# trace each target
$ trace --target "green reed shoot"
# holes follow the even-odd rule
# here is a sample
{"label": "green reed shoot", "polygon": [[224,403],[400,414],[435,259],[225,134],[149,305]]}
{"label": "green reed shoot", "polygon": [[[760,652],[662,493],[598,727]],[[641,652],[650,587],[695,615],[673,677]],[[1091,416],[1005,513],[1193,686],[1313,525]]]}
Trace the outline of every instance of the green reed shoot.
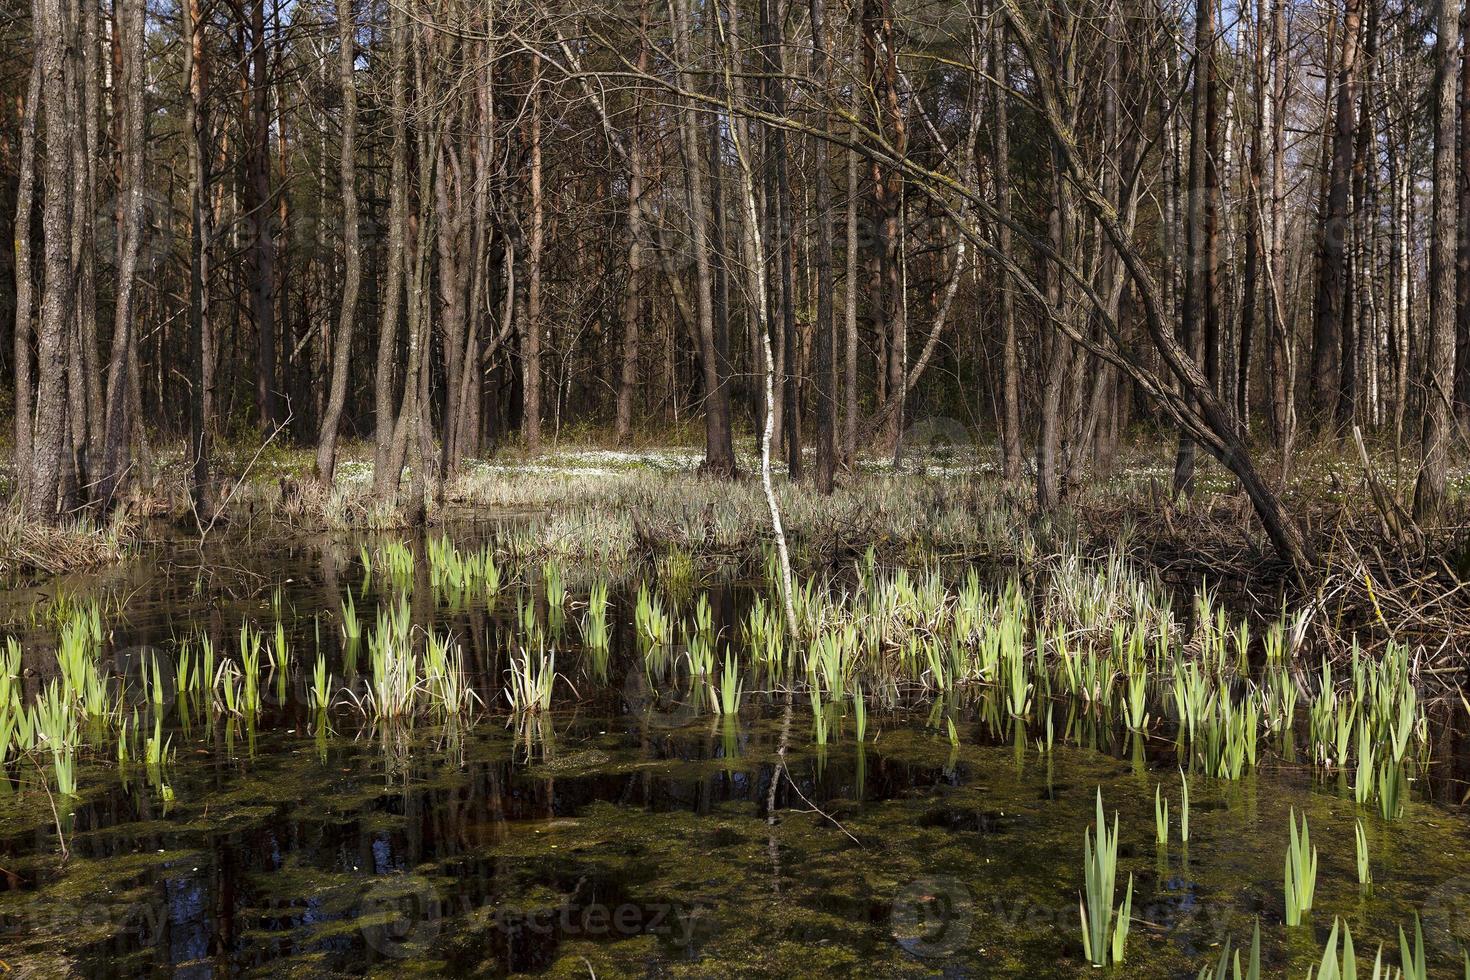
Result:
{"label": "green reed shoot", "polygon": [[1285,920],[1288,927],[1301,925],[1302,916],[1313,908],[1318,866],[1318,855],[1311,843],[1306,816],[1302,818],[1299,832],[1293,808],[1290,814],[1290,838],[1285,860]]}
{"label": "green reed shoot", "polygon": [[1365,889],[1371,886],[1372,878],[1367,838],[1361,819],[1355,821],[1356,862],[1358,883]]}
{"label": "green reed shoot", "polygon": [[323,712],[329,707],[330,697],[331,677],[328,672],[325,655],[319,651],[313,673],[313,682],[308,694],[310,705],[316,711]]}
{"label": "green reed shoot", "polygon": [[1169,837],[1169,804],[1167,798],[1162,796],[1161,786],[1156,785],[1155,804],[1155,818],[1156,842],[1161,845],[1167,845]]}
{"label": "green reed shoot", "polygon": [[1096,818],[1097,846],[1094,850],[1092,828],[1086,829],[1084,840],[1084,894],[1079,903],[1084,949],[1091,963],[1099,967],[1122,962],[1130,924],[1133,889],[1133,879],[1131,873],[1124,902],[1115,910],[1113,904],[1116,882],[1118,839],[1118,818],[1116,814],[1112,831],[1108,832],[1099,788],[1096,799]]}
{"label": "green reed shoot", "polygon": [[743,694],[743,682],[738,675],[731,651],[727,647],[722,671],[718,698],[715,705],[717,712],[722,715],[730,716],[738,713]]}
{"label": "green reed shoot", "polygon": [[583,644],[590,651],[606,652],[610,645],[610,635],[607,624],[607,620],[609,604],[607,583],[601,579],[592,584],[589,596],[586,613],[582,621]]}
{"label": "green reed shoot", "polygon": [[[1346,924],[1335,918],[1319,964],[1314,967],[1309,967],[1308,980],[1357,980],[1356,956],[1350,930]],[[1375,965],[1374,976],[1375,980],[1380,980],[1381,956],[1380,950],[1380,964]],[[1342,951],[1340,958],[1338,953],[1339,933],[1341,927]]]}
{"label": "green reed shoot", "polygon": [[512,655],[511,665],[507,670],[509,681],[505,691],[513,713],[544,713],[550,709],[555,679],[555,652],[548,653],[539,647],[535,654],[523,648],[519,657]]}
{"label": "green reed shoot", "polygon": [[345,642],[356,643],[361,639],[362,628],[351,592],[347,591],[341,605],[342,623],[342,630]]}
{"label": "green reed shoot", "polygon": [[74,752],[75,748],[75,721],[71,705],[58,682],[48,683],[31,708],[34,736],[26,742],[43,743],[51,752],[58,791],[65,796],[75,795],[76,787]]}
{"label": "green reed shoot", "polygon": [[640,584],[635,607],[635,624],[639,637],[649,644],[661,645],[671,640],[669,621],[660,598],[649,593],[646,584]]}
{"label": "green reed shoot", "polygon": [[1392,760],[1384,760],[1378,768],[1375,783],[1375,788],[1380,814],[1385,820],[1397,820],[1402,814],[1405,786],[1405,777],[1403,767]]}
{"label": "green reed shoot", "polygon": [[162,732],[162,721],[161,716],[155,714],[155,725],[153,734],[149,736],[145,744],[144,753],[145,764],[151,769],[156,770],[172,758],[171,743],[171,736],[166,739]]}
{"label": "green reed shoot", "polygon": [[1411,947],[1402,927],[1399,927],[1400,958],[1403,980],[1428,980],[1428,966],[1423,934],[1422,923],[1416,914],[1415,919],[1414,942]]}
{"label": "green reed shoot", "polygon": [[1182,795],[1180,813],[1181,838],[1183,842],[1187,844],[1189,840],[1190,801],[1188,780],[1181,768],[1181,791]]}
{"label": "green reed shoot", "polygon": [[1147,673],[1141,671],[1129,675],[1127,683],[1126,724],[1131,731],[1142,732],[1146,730],[1150,719],[1147,710],[1146,700],[1147,686]]}

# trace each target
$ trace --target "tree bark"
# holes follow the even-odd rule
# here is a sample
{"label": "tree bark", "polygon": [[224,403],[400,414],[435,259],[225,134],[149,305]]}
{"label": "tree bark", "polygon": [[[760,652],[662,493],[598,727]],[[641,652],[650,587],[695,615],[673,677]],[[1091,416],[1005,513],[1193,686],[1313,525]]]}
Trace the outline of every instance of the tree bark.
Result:
{"label": "tree bark", "polygon": [[1314,424],[1320,429],[1335,416],[1340,425],[1343,421],[1341,408],[1344,367],[1342,359],[1348,287],[1349,196],[1354,147],[1356,70],[1362,0],[1346,0],[1334,96],[1335,103],[1327,200],[1319,232],[1320,256],[1312,366]]}
{"label": "tree bark", "polygon": [[206,259],[212,227],[209,199],[210,171],[209,120],[207,114],[207,52],[200,0],[186,0],[185,25],[186,79],[189,87],[186,126],[189,141],[191,229],[189,283],[189,348],[190,372],[189,417],[190,490],[197,520],[204,524],[212,518],[213,499],[210,490],[210,445],[209,422],[205,413],[206,364],[205,338],[208,327]]}
{"label": "tree bark", "polygon": [[544,244],[544,209],[542,187],[543,174],[541,100],[540,89],[541,71],[539,58],[533,54],[531,76],[532,92],[529,105],[528,138],[530,158],[528,172],[530,207],[530,230],[527,261],[528,274],[526,310],[526,319],[522,326],[522,433],[528,452],[534,455],[541,450],[541,362],[542,302],[542,259]]}
{"label": "tree bark", "polygon": [[1458,4],[1453,0],[1436,0],[1434,6],[1435,26],[1433,102],[1434,132],[1428,330],[1425,347],[1423,385],[1424,399],[1421,444],[1422,461],[1415,492],[1414,511],[1416,519],[1436,514],[1443,503],[1448,476],[1455,348],[1455,313],[1456,287],[1454,282],[1456,213],[1456,88],[1455,67],[1459,28]]}
{"label": "tree bark", "polygon": [[338,82],[342,95],[342,130],[339,162],[343,215],[343,284],[337,328],[332,344],[333,354],[329,394],[321,422],[316,458],[317,477],[326,487],[332,484],[335,470],[338,435],[346,399],[362,271],[362,261],[359,234],[360,215],[356,168],[357,104],[355,80],[356,50],[356,28],[352,0],[336,0],[339,50]]}
{"label": "tree bark", "polygon": [[35,159],[37,123],[42,111],[42,81],[43,59],[40,55],[40,30],[42,26],[37,6],[33,3],[35,34],[33,42],[37,55],[33,57],[21,123],[16,206],[14,228],[15,319],[13,344],[15,381],[14,398],[14,423],[17,495],[22,500],[27,499],[31,467],[19,464],[32,456],[33,416],[33,383],[31,370],[33,321],[32,221],[35,195]]}
{"label": "tree bark", "polygon": [[68,52],[72,37],[63,0],[35,0],[36,57],[41,63],[41,85],[47,136],[43,161],[43,284],[37,340],[37,387],[30,473],[23,502],[27,518],[46,524],[58,521],[64,450],[67,445],[68,360],[68,330],[73,312],[74,286],[71,250],[74,157],[68,127],[76,124],[70,90],[75,83],[68,70]]}
{"label": "tree bark", "polygon": [[[408,28],[407,15],[401,4],[390,4],[391,93],[389,111],[392,135],[388,233],[386,244],[386,270],[381,301],[375,381],[375,413],[376,445],[374,475],[375,494],[381,502],[396,498],[402,475],[395,451],[396,414],[394,408],[394,377],[403,299],[403,272],[406,261],[408,126],[407,76],[408,70]],[[405,387],[414,382],[405,377]]]}
{"label": "tree bark", "polygon": [[251,266],[250,295],[257,336],[256,385],[256,409],[261,426],[267,430],[280,422],[275,289],[275,250],[270,179],[270,128],[268,51],[265,33],[264,0],[253,0],[250,10],[248,65],[251,80],[244,93],[244,121],[249,137],[246,146],[245,205],[251,244]]}
{"label": "tree bark", "polygon": [[[814,480],[818,492],[828,495],[833,491],[836,466],[835,427],[835,383],[833,290],[834,286],[830,176],[828,172],[828,140],[818,137],[814,143],[812,180],[815,184],[816,254],[816,354],[812,383],[812,396],[816,417],[816,461]],[[829,55],[825,35],[825,0],[808,0],[812,35],[811,74],[817,85],[816,103],[823,107],[831,91]],[[825,133],[829,121],[826,109],[819,109],[813,125]]]}
{"label": "tree bark", "polygon": [[118,126],[120,178],[117,224],[117,278],[112,341],[107,375],[102,474],[96,495],[106,508],[111,506],[130,470],[133,427],[133,363],[136,358],[136,334],[134,330],[134,284],[141,244],[144,197],[144,156],[146,141],[144,85],[146,30],[146,8],[144,0],[119,0],[115,27],[121,66],[117,84],[124,94],[120,102],[122,117]]}
{"label": "tree bark", "polygon": [[[1003,273],[997,283],[1002,352],[1002,387],[1001,414],[1003,475],[1007,481],[1016,481],[1022,476],[1023,454],[1021,435],[1020,362],[1012,289]],[[998,220],[996,230],[998,251],[1010,255],[1012,247],[1010,169],[1008,66],[1009,51],[1005,21],[997,15],[993,29],[994,36],[993,71],[995,78],[995,124],[993,178]]]}

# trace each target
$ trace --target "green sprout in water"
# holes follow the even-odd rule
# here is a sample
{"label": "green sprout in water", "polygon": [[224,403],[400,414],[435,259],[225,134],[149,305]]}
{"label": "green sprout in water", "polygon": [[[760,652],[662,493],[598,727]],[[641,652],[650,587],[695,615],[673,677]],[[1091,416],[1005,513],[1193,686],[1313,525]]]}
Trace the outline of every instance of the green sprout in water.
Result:
{"label": "green sprout in water", "polygon": [[1316,849],[1312,846],[1305,814],[1303,815],[1299,832],[1293,808],[1290,814],[1290,839],[1285,860],[1285,920],[1287,925],[1293,927],[1301,924],[1302,916],[1312,909],[1317,878],[1318,858]]}
{"label": "green sprout in water", "polygon": [[1085,832],[1084,849],[1085,888],[1079,907],[1085,953],[1092,964],[1099,967],[1122,962],[1130,924],[1134,877],[1130,874],[1124,902],[1115,910],[1113,904],[1116,881],[1118,839],[1118,818],[1116,814],[1112,831],[1107,829],[1100,788],[1096,797],[1096,819],[1097,845],[1094,850],[1092,827]]}
{"label": "green sprout in water", "polygon": [[1363,889],[1370,888],[1372,881],[1372,876],[1368,851],[1368,845],[1362,821],[1358,819],[1355,823],[1356,861],[1358,882]]}

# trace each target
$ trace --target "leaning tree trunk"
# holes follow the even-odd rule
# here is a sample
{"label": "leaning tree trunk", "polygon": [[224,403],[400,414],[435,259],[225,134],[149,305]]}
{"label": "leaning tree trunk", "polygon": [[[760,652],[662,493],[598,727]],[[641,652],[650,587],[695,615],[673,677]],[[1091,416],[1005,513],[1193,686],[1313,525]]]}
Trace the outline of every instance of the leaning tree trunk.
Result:
{"label": "leaning tree trunk", "polygon": [[[1257,469],[1231,409],[1217,395],[1194,358],[1180,344],[1163,308],[1162,294],[1145,257],[1138,250],[1117,212],[1116,203],[1106,196],[1083,161],[1055,79],[1051,77],[1041,41],[1035,28],[1017,6],[1017,0],[1001,0],[1014,34],[1024,49],[1037,81],[1036,103],[1042,123],[1047,126],[1082,203],[1122,260],[1133,283],[1153,348],[1182,394],[1177,400],[1167,390],[1156,388],[1154,394],[1184,428],[1239,479],[1279,557],[1299,569],[1314,563],[1316,554],[1297,523]],[[1133,351],[1120,351],[1120,364],[1138,381],[1151,379]]]}

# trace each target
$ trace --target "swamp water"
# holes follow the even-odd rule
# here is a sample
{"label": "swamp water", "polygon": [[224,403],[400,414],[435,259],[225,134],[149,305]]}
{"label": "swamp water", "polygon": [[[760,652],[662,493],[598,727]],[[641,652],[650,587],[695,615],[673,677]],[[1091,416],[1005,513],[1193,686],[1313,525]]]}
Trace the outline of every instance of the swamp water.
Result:
{"label": "swamp water", "polygon": [[[505,575],[497,598],[437,595],[419,547],[410,587],[380,566],[364,579],[362,540],[212,544],[204,553],[173,544],[112,574],[9,595],[0,610],[22,651],[24,697],[35,698],[57,671],[56,609],[102,594],[99,670],[122,704],[111,723],[80,722],[75,795],[60,794],[44,747],[10,755],[0,789],[0,962],[33,976],[452,974],[1072,977],[1091,974],[1078,925],[1085,831],[1093,827],[1097,793],[1119,828],[1116,905],[1132,875],[1132,926],[1117,977],[1191,977],[1261,925],[1264,975],[1305,977],[1339,916],[1366,960],[1421,915],[1431,975],[1458,978],[1470,931],[1470,844],[1458,737],[1429,724],[1435,751],[1392,819],[1355,797],[1350,771],[1325,772],[1301,751],[1302,734],[1261,738],[1261,760],[1235,779],[1211,778],[1175,740],[1177,723],[1151,721],[1148,736],[1129,735],[1119,707],[1037,690],[1026,723],[1010,717],[1000,684],[933,690],[883,679],[866,680],[866,711],[744,673],[738,713],[722,715],[707,688],[647,669],[635,633],[637,582],[613,586],[605,658],[581,649],[578,615],[597,570],[567,568],[565,624],[547,602],[546,577],[533,565]],[[462,649],[464,677],[485,702],[463,719],[427,709],[396,720],[376,718],[368,638],[377,610],[398,603]],[[258,711],[219,710],[219,687],[192,696],[146,678],[171,676],[199,633],[210,637],[220,664],[235,659],[241,622],[256,624],[269,655],[277,620],[293,653],[289,671],[262,670]],[[1314,907],[1299,927],[1284,926],[1283,867],[1291,815],[1306,815],[1320,860]],[[664,600],[676,622],[706,593],[713,627],[740,659],[755,585],[710,581]],[[510,713],[503,688],[530,631],[557,651],[552,710]],[[324,722],[311,693],[318,650],[332,675],[332,707]],[[361,644],[342,642],[343,595],[363,620]],[[1361,821],[1374,883],[1359,887],[1356,834]],[[1172,804],[1167,844],[1156,843],[1156,796]],[[1189,841],[1181,841],[1182,767],[1188,774]],[[460,546],[478,545],[493,529],[457,528]],[[1162,718],[1169,695],[1161,688],[1149,700]],[[118,717],[132,749],[118,760]]]}

